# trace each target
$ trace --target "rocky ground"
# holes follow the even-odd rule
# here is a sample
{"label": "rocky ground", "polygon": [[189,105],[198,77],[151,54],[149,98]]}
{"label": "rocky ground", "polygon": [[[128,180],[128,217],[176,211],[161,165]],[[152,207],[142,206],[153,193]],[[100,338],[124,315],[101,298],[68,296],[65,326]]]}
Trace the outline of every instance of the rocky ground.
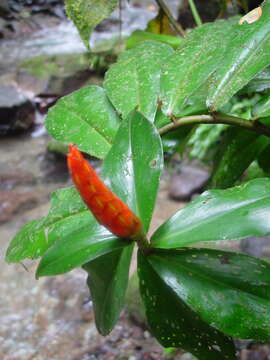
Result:
{"label": "rocky ground", "polygon": [[[4,262],[4,255],[9,242],[25,222],[47,215],[49,207],[49,195],[53,190],[70,185],[62,147],[55,143],[48,145],[51,140],[44,128],[44,117],[48,108],[60,97],[86,84],[99,84],[108,63],[106,57],[101,61],[101,67],[89,69],[89,58],[85,55],[83,46],[74,27],[65,19],[62,1],[52,0],[48,1],[40,0],[10,1],[0,0],[0,198],[0,360],[115,360],[161,360],[165,359],[194,360],[191,355],[180,351],[171,353],[161,348],[149,333],[132,287],[125,308],[116,327],[108,337],[102,338],[95,329],[91,298],[85,283],[86,275],[83,270],[77,269],[65,275],[35,280],[34,276],[36,263],[28,261],[23,265],[9,265]],[[208,176],[206,169],[194,164],[177,164],[177,169],[166,173],[163,178],[151,230],[153,230],[200,191]],[[154,2],[137,0],[125,18],[124,31],[132,31],[138,24],[138,19],[143,19],[142,26],[155,14]],[[270,358],[269,347],[248,342],[239,342],[240,360],[265,360]],[[117,12],[111,19],[103,23],[93,37],[94,41],[102,40],[108,50],[108,38],[113,32],[119,35],[119,22]],[[257,242],[245,240],[243,248],[246,252],[259,256],[268,256],[270,252],[267,246],[269,239]],[[137,265],[133,262],[132,269]]]}
{"label": "rocky ground", "polygon": [[[146,327],[137,321],[135,316],[132,321],[127,310],[124,311],[117,326],[110,336],[106,338],[100,337],[95,328],[90,296],[85,283],[86,275],[83,270],[75,270],[68,274],[51,278],[35,280],[34,275],[36,263],[32,262],[25,262],[26,269],[21,265],[9,265],[4,262],[4,256],[6,248],[10,240],[23,224],[33,219],[45,216],[49,208],[49,193],[55,189],[69,184],[64,157],[52,155],[46,152],[47,134],[33,139],[28,135],[5,138],[1,140],[1,157],[0,161],[1,187],[0,195],[1,211],[0,225],[1,241],[0,261],[1,265],[0,297],[0,359],[7,360],[49,360],[126,359],[165,359],[164,351],[149,334]],[[167,186],[163,185],[156,211],[155,221],[152,225],[152,229],[160,224],[166,217],[174,213],[181,204],[167,200]]]}

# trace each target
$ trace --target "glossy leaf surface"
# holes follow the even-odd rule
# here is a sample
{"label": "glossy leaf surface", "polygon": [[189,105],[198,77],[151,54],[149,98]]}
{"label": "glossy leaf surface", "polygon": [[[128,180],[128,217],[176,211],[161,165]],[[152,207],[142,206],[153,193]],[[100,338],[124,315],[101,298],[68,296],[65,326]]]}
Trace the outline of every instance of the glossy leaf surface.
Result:
{"label": "glossy leaf surface", "polygon": [[243,91],[251,93],[254,92],[262,92],[266,90],[270,89],[270,67],[268,67],[261,72],[253,79],[249,82],[243,90]]}
{"label": "glossy leaf surface", "polygon": [[[139,252],[138,259],[138,271],[140,283],[140,290],[143,300],[149,325],[152,333],[164,347],[178,347],[190,352],[196,356],[201,360],[232,360],[236,359],[234,345],[230,338],[229,338],[203,321],[198,314],[191,309],[182,299],[176,291],[179,288],[174,289],[169,282],[170,279],[166,277],[166,274],[158,274],[152,265],[151,260],[153,255],[145,257]],[[177,280],[174,285],[177,286]]]}
{"label": "glossy leaf surface", "polygon": [[241,25],[237,23],[231,30],[231,36],[230,41],[223,58],[215,72],[214,76],[212,80],[207,102],[212,111],[216,110],[226,104],[233,95],[270,64],[270,24],[269,20],[270,6],[270,1],[266,0],[262,5],[262,15],[258,20],[251,24],[245,23]]}
{"label": "glossy leaf surface", "polygon": [[[113,192],[131,208],[136,213],[141,217],[144,224],[145,229],[147,229],[151,218],[159,183],[159,178],[163,163],[161,142],[160,144],[160,138],[153,125],[139,113],[133,112],[126,121],[122,123],[113,145],[103,164],[103,178]],[[122,240],[113,235],[103,227],[99,225],[91,215],[90,211],[86,211],[92,219],[90,225],[82,226],[77,230],[61,238],[61,241],[56,242],[45,254],[41,261],[37,272],[37,276],[53,275],[69,271],[75,267],[80,266],[104,254],[129,245],[129,240]],[[145,139],[142,138],[142,132],[145,137]]]}
{"label": "glossy leaf surface", "polygon": [[236,187],[224,190],[212,190],[204,193],[179,211],[159,228],[153,235],[151,241],[152,245],[157,248],[176,248],[202,241],[210,241],[229,240],[243,238],[251,236],[262,236],[270,234],[270,179],[256,179]]}
{"label": "glossy leaf surface", "polygon": [[[161,93],[160,98],[162,102],[162,111],[167,115],[174,115],[179,117],[190,96],[206,82],[215,69],[219,66],[224,54],[228,39],[228,35],[233,24],[236,20],[232,21],[219,21],[215,23],[206,24],[190,32],[183,41],[178,49],[167,60],[162,69],[161,80]],[[204,94],[204,99],[206,99],[207,91]]]}
{"label": "glossy leaf surface", "polygon": [[108,17],[115,8],[117,6],[118,0],[65,0],[66,10],[69,18],[74,22],[86,47],[89,49],[89,38],[92,31],[94,27],[104,19]]}
{"label": "glossy leaf surface", "polygon": [[124,300],[128,282],[128,271],[130,264],[133,247],[133,244],[123,249],[116,250],[100,257],[95,260],[88,263],[83,266],[89,275],[88,278],[87,283],[89,287],[94,308],[96,326],[99,332],[100,333],[105,336],[111,331],[118,319],[120,313],[124,304]]}
{"label": "glossy leaf surface", "polygon": [[129,245],[128,240],[123,240],[113,235],[106,229],[96,222],[96,221],[92,216],[92,222],[91,224],[81,228],[79,231],[75,231],[64,237],[47,250],[40,262],[36,274],[37,277],[61,274],[69,271],[76,267],[80,266],[102,255],[112,251]]}
{"label": "glossy leaf surface", "polygon": [[110,149],[115,135],[119,126],[120,120],[106,95],[105,90],[97,86],[88,86],[63,97],[50,109],[46,119],[46,129],[55,139],[69,143],[75,143],[79,149],[93,156],[103,159]]}
{"label": "glossy leaf surface", "polygon": [[146,258],[158,275],[171,290],[206,322],[225,333],[238,338],[249,338],[261,340],[270,340],[270,265],[265,261],[242,254],[217,250],[184,248],[180,250],[173,250],[157,251],[156,254],[152,254]]}
{"label": "glossy leaf surface", "polygon": [[128,113],[136,108],[148,119],[153,122],[155,117],[156,111],[158,106],[157,102],[160,88],[160,81],[161,65],[165,63],[168,56],[173,53],[173,49],[169,45],[155,41],[146,41],[138,44],[134,49],[126,51],[120,56],[118,62],[112,65],[106,74],[105,79],[104,86],[110,99],[117,110],[124,118],[127,117]]}
{"label": "glossy leaf surface", "polygon": [[211,188],[226,188],[234,185],[234,184],[248,167],[251,163],[264,149],[270,142],[269,138],[252,132],[241,128],[231,127],[226,132],[216,155],[214,168],[209,186]]}
{"label": "glossy leaf surface", "polygon": [[35,220],[25,225],[12,240],[7,251],[6,258],[7,262],[18,262],[26,258],[36,258],[42,256],[44,253],[54,242],[63,238],[85,226],[91,226],[93,220],[90,213],[74,187],[64,189],[55,191],[51,196],[51,208],[47,216],[39,220]]}
{"label": "glossy leaf surface", "polygon": [[141,219],[144,225],[145,232],[148,229],[152,214],[159,185],[159,180],[163,165],[163,155],[160,137],[154,126],[139,113],[134,110],[122,124],[116,137],[115,142],[110,152],[104,161],[103,174],[106,179],[109,186]]}

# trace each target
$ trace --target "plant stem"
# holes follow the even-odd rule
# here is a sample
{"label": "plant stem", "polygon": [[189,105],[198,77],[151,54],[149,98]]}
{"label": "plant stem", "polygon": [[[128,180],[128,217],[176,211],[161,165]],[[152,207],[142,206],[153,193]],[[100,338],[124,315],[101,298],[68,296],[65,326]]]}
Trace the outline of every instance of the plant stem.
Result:
{"label": "plant stem", "polygon": [[148,249],[150,246],[150,244],[145,234],[138,234],[134,239],[133,237],[134,242],[135,240],[137,244],[140,249],[143,250]]}
{"label": "plant stem", "polygon": [[202,25],[202,21],[198,12],[195,4],[193,0],[187,0],[189,1],[189,5],[194,19],[196,24],[198,27]]}
{"label": "plant stem", "polygon": [[169,9],[163,0],[156,0],[156,1],[160,8],[161,8],[168,18],[172,26],[175,30],[177,34],[184,37],[185,36],[185,32],[181,25],[175,20],[171,13]]}
{"label": "plant stem", "polygon": [[172,130],[174,130],[181,126],[191,124],[225,124],[242,127],[251,131],[257,132],[258,134],[263,135],[270,137],[270,127],[266,126],[257,120],[248,120],[241,118],[220,113],[215,113],[211,115],[201,115],[187,116],[179,118],[172,117],[173,122],[170,123],[159,129],[160,136]]}

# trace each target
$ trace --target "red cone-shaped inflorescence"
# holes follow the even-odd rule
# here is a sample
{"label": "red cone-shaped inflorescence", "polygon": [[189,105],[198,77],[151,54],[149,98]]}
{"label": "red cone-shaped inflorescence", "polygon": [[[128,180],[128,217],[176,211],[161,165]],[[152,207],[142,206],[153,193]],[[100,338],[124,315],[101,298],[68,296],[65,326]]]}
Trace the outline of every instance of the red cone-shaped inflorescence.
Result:
{"label": "red cone-shaped inflorescence", "polygon": [[117,236],[125,238],[134,238],[142,233],[142,225],[140,219],[130,210],[128,206],[113,193],[102,181],[88,162],[74,144],[69,146],[68,163],[68,167],[73,181],[83,200],[91,211],[99,223],[106,227],[110,231]]}

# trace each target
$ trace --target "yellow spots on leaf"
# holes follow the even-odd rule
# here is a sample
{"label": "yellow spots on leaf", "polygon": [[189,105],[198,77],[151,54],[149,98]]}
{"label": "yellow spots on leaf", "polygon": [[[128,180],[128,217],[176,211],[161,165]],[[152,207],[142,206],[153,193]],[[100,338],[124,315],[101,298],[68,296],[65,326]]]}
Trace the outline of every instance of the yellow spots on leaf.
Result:
{"label": "yellow spots on leaf", "polygon": [[239,20],[239,24],[241,25],[246,22],[246,23],[250,24],[256,21],[261,17],[262,13],[262,9],[261,7],[257,7],[244,16]]}

